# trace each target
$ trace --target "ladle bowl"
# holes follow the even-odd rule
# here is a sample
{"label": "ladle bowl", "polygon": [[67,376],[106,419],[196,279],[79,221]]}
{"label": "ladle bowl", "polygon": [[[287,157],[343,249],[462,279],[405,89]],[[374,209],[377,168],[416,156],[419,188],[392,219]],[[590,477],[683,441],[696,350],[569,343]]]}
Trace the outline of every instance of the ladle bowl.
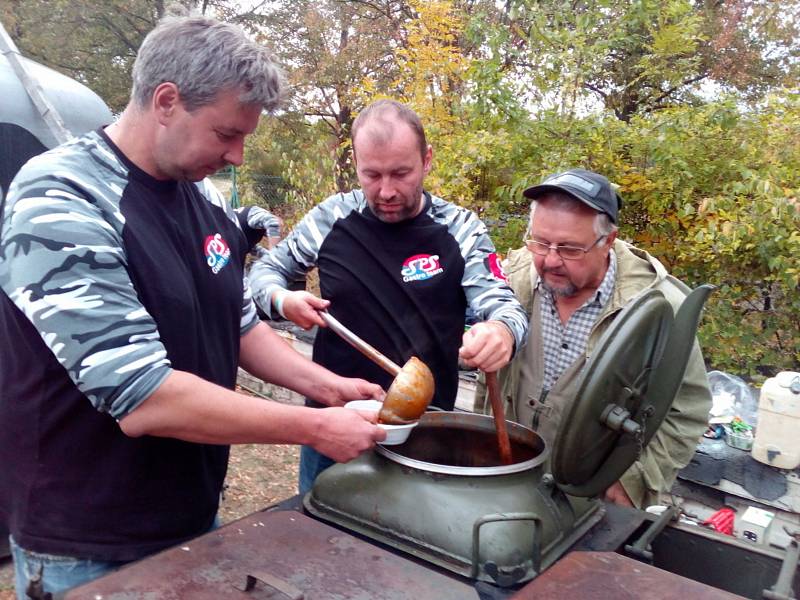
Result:
{"label": "ladle bowl", "polygon": [[428,366],[416,357],[412,357],[405,364],[393,381],[387,393],[379,414],[379,422],[393,424],[405,424],[417,421],[426,410],[434,394],[434,378]]}
{"label": "ladle bowl", "polygon": [[435,387],[433,375],[427,365],[416,357],[411,357],[402,368],[347,328],[327,311],[321,310],[319,314],[329,328],[352,346],[392,375],[394,379],[384,399],[379,415],[379,422],[394,425],[404,425],[418,420],[426,410],[433,397]]}

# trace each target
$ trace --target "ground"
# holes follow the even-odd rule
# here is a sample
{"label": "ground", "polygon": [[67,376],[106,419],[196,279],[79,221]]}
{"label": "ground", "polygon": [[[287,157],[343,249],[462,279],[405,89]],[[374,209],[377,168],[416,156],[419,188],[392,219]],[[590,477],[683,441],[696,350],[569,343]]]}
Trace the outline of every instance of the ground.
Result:
{"label": "ground", "polygon": [[220,510],[220,519],[226,523],[252,513],[280,500],[287,498],[297,493],[297,485],[299,454],[299,447],[287,445],[240,445],[232,448],[228,477]]}
{"label": "ground", "polygon": [[[257,511],[277,501],[291,496],[297,493],[297,480],[299,457],[299,447],[287,445],[239,445],[232,447],[228,475],[219,514],[222,522],[226,523]],[[14,600],[13,568],[10,558],[0,560],[0,600]]]}

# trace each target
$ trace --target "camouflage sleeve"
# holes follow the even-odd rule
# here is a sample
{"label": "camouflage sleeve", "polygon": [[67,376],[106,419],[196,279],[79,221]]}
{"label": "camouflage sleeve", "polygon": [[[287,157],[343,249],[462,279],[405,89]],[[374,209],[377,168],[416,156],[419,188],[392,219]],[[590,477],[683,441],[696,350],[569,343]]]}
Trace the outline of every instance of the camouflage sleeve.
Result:
{"label": "camouflage sleeve", "polygon": [[258,206],[247,207],[246,214],[246,220],[249,227],[257,229],[263,230],[268,237],[280,237],[280,222],[278,218],[266,209]]}
{"label": "camouflage sleeve", "polygon": [[243,309],[240,330],[240,335],[244,335],[257,325],[260,320],[258,316],[253,298],[252,290],[249,282],[249,278],[245,275],[243,282],[244,289],[243,302]]}
{"label": "camouflage sleeve", "polygon": [[302,280],[310,269],[316,266],[320,247],[336,221],[353,211],[360,209],[366,203],[360,192],[351,192],[330,197],[309,211],[299,224],[270,252],[259,257],[253,264],[250,271],[250,278],[256,303],[268,316],[272,317],[271,295],[278,289],[285,289],[291,282]]}
{"label": "camouflage sleeve", "polygon": [[268,237],[272,237],[275,238],[280,237],[281,229],[281,225],[280,221],[276,216],[269,213],[269,218],[265,224],[265,229]]}
{"label": "camouflage sleeve", "polygon": [[[214,185],[209,178],[205,178],[196,184],[201,193],[214,205],[224,210],[227,217],[233,221],[242,230],[242,225],[236,213],[230,204]],[[243,335],[255,326],[259,321],[248,278],[244,276],[243,283],[244,292],[243,296],[242,315],[240,325],[240,335]]]}
{"label": "camouflage sleeve", "polygon": [[524,309],[516,298],[508,285],[485,225],[473,212],[435,197],[432,210],[434,219],[447,225],[449,231],[458,243],[465,262],[465,266],[462,284],[468,304],[476,314],[479,320],[499,320],[510,329],[515,341],[515,353],[523,346],[527,338],[528,320]]}
{"label": "camouflage sleeve", "polygon": [[144,401],[169,375],[171,367],[153,319],[142,306],[126,271],[126,257],[120,237],[124,218],[117,208],[118,181],[103,185],[88,175],[86,180],[43,163],[29,164],[10,188],[0,233],[0,287],[33,324],[43,340],[76,385],[98,410],[120,419]]}

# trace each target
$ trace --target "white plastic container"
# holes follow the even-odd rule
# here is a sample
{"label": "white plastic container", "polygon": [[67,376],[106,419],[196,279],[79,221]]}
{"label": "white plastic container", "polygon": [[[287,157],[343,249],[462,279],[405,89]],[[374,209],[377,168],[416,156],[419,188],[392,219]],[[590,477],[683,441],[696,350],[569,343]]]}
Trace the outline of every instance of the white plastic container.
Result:
{"label": "white plastic container", "polygon": [[800,466],[800,373],[785,371],[772,378],[767,379],[761,389],[758,412],[758,422],[751,454],[758,461],[781,469],[793,469]]}
{"label": "white plastic container", "polygon": [[737,519],[734,531],[735,536],[755,543],[766,544],[769,538],[775,513],[758,508],[750,505],[745,511],[741,518]]}

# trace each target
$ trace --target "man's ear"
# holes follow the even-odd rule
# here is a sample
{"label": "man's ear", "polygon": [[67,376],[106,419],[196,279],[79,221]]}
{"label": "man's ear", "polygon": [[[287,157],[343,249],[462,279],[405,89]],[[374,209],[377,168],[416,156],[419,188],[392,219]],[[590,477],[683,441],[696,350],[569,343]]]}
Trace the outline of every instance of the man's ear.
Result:
{"label": "man's ear", "polygon": [[174,114],[181,101],[179,92],[177,86],[171,82],[165,82],[157,86],[152,97],[152,107],[159,123],[166,124]]}
{"label": "man's ear", "polygon": [[423,157],[423,171],[426,176],[430,171],[432,166],[432,162],[433,150],[431,145],[428,145],[425,153]]}

